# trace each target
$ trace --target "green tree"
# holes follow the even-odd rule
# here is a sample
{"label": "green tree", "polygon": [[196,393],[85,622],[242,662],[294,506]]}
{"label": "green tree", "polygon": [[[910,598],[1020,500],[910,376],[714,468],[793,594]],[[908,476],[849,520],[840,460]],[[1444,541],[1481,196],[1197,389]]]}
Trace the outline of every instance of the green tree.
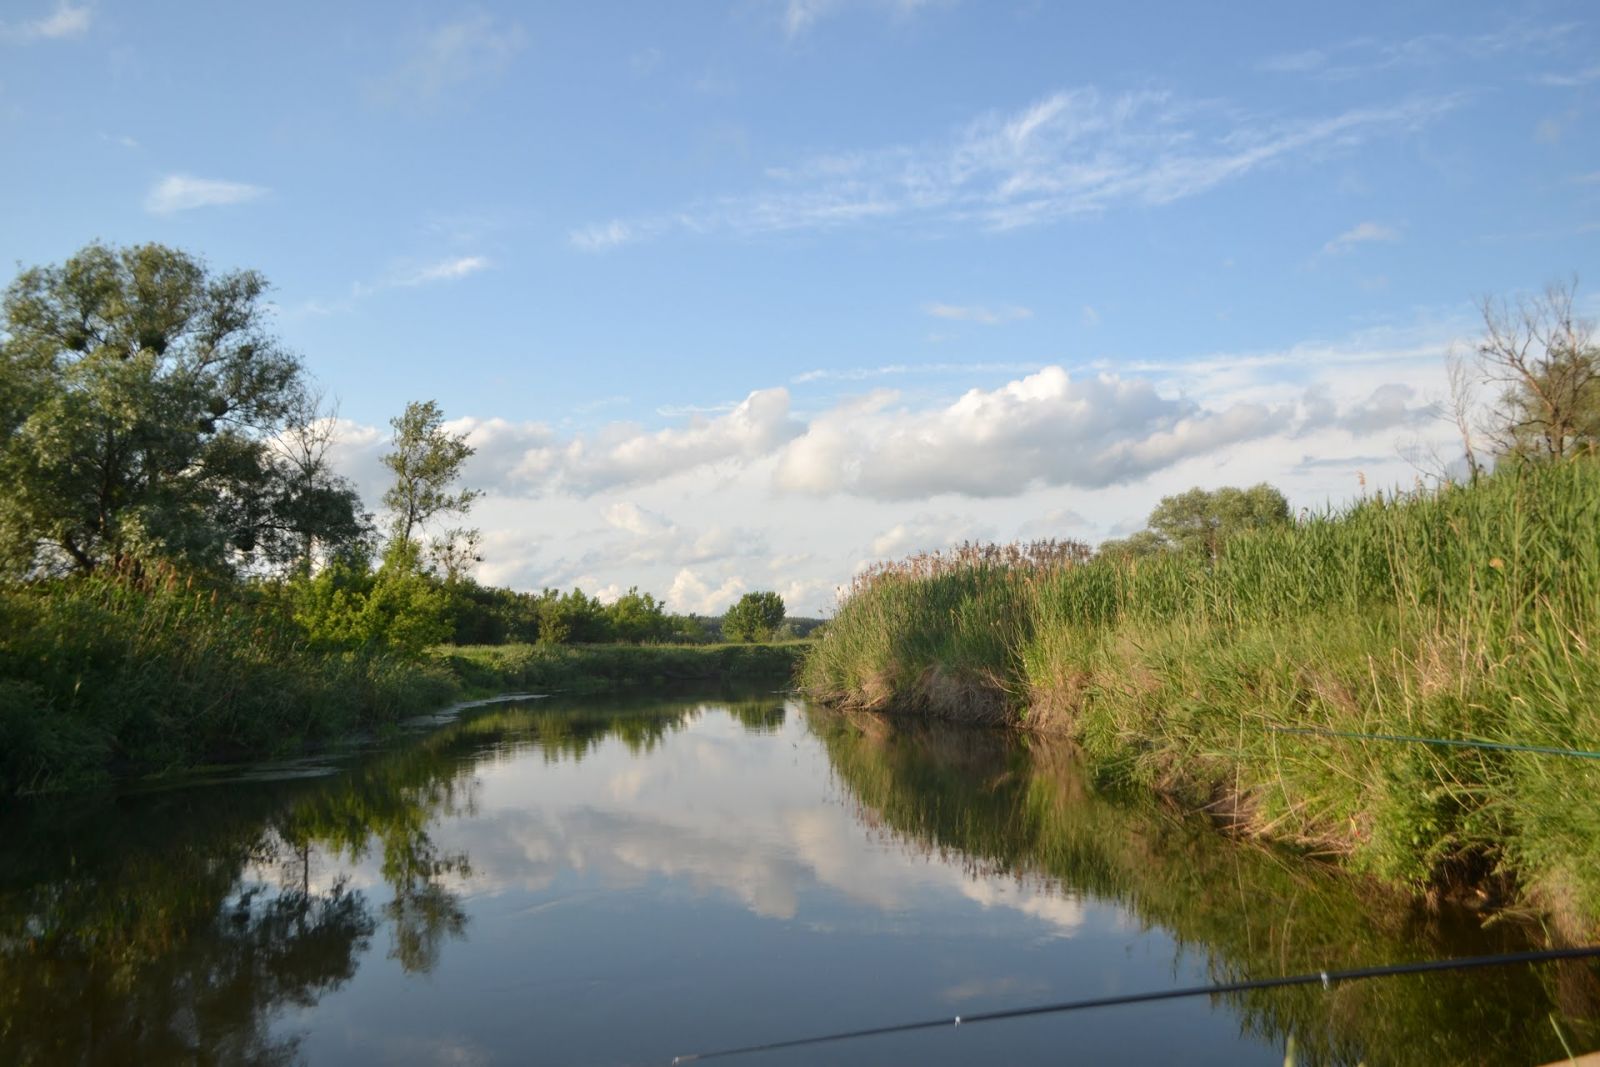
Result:
{"label": "green tree", "polygon": [[11,574],[94,570],[108,563],[133,564],[155,558],[219,567],[291,560],[310,542],[345,542],[361,531],[359,498],[319,460],[309,477],[271,446],[305,409],[306,383],[300,363],[266,330],[265,279],[252,270],[215,274],[186,253],[154,244],[118,249],[92,243],[61,265],[25,269],[4,292],[0,361],[0,559]]}
{"label": "green tree", "polygon": [[1289,523],[1290,519],[1289,503],[1280,491],[1268,484],[1262,483],[1248,489],[1225,487],[1211,492],[1197,488],[1162,499],[1148,519],[1149,529],[1165,543],[1178,550],[1202,552],[1214,559],[1225,540],[1244,531]]}
{"label": "green tree", "polygon": [[1101,543],[1096,551],[1099,556],[1124,559],[1134,559],[1159,554],[1171,550],[1171,544],[1161,535],[1148,529],[1138,531],[1123,539],[1110,539]]}
{"label": "green tree", "polygon": [[605,609],[615,640],[632,643],[664,640],[671,631],[672,625],[664,610],[664,605],[648,593],[640,593],[636,587],[631,587],[626,594],[619,597]]}
{"label": "green tree", "polygon": [[[383,457],[384,464],[395,474],[395,482],[381,500],[391,515],[391,533],[396,540],[410,542],[418,529],[434,517],[445,514],[465,514],[480,492],[468,488],[453,492],[451,487],[460,477],[462,465],[475,452],[462,435],[451,434],[443,429],[444,417],[436,402],[410,402],[402,415],[392,420],[394,451]],[[471,531],[452,531],[452,541],[473,535]]]}
{"label": "green tree", "polygon": [[732,641],[753,642],[770,640],[782,626],[785,614],[785,605],[778,593],[771,591],[746,593],[728,611],[721,622],[724,639]]}
{"label": "green tree", "polygon": [[579,587],[565,594],[555,589],[544,589],[538,600],[538,640],[540,644],[596,643],[612,639],[613,633],[610,620],[604,607],[597,598],[587,596]]}

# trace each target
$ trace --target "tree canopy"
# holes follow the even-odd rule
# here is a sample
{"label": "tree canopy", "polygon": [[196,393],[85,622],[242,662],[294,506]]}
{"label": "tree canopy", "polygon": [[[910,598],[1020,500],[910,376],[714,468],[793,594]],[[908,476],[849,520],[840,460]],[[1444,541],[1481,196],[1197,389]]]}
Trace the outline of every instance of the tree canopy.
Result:
{"label": "tree canopy", "polygon": [[[444,416],[436,402],[430,401],[409,403],[402,415],[392,420],[394,451],[382,458],[385,465],[396,475],[393,486],[383,495],[383,505],[390,511],[393,537],[400,542],[411,541],[418,528],[439,515],[465,513],[480,493],[471,489],[452,491],[450,487],[460,476],[462,466],[475,450],[461,437],[443,429]],[[469,531],[452,531],[452,542]]]}
{"label": "tree canopy", "polygon": [[275,444],[315,418],[301,364],[267,330],[266,280],[253,270],[214,274],[198,259],[156,243],[117,249],[96,242],[59,265],[23,271],[0,298],[0,481],[0,563],[10,575],[94,570],[107,564],[167,559],[214,567],[287,563],[303,557],[317,541],[343,542],[359,536],[365,527],[358,497],[348,483],[330,474],[319,453],[297,458]]}
{"label": "tree canopy", "polygon": [[780,594],[771,591],[745,593],[737,603],[728,610],[722,621],[723,636],[726,640],[749,642],[769,640],[776,635],[784,620],[786,608]]}
{"label": "tree canopy", "polygon": [[1099,549],[1102,554],[1138,556],[1173,550],[1200,552],[1214,558],[1224,541],[1244,531],[1289,523],[1290,515],[1288,502],[1280,491],[1268,484],[1262,483],[1247,489],[1225,487],[1212,491],[1196,488],[1163,498],[1149,516],[1147,529],[1136,533],[1124,540],[1104,542]]}

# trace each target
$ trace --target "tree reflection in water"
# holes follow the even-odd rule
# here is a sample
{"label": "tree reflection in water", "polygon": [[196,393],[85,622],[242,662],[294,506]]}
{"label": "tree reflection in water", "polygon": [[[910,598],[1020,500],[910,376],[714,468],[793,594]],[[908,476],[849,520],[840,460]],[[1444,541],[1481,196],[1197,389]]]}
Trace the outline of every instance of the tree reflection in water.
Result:
{"label": "tree reflection in water", "polygon": [[[308,1007],[352,978],[380,923],[389,927],[389,958],[414,975],[432,971],[449,941],[464,936],[469,922],[457,890],[472,874],[468,856],[441,852],[429,832],[438,821],[474,812],[473,765],[509,751],[539,749],[548,761],[580,760],[608,737],[619,737],[634,754],[652,750],[709,706],[651,696],[594,707],[503,706],[474,715],[331,777],[271,783],[240,781],[130,797],[67,797],[16,805],[0,818],[0,1064],[218,1062],[279,1065],[297,1060],[298,1039],[272,1034],[272,1022],[287,1008]],[[783,720],[778,701],[718,702],[754,731],[771,730]],[[381,905],[337,874],[373,858],[388,898]]]}

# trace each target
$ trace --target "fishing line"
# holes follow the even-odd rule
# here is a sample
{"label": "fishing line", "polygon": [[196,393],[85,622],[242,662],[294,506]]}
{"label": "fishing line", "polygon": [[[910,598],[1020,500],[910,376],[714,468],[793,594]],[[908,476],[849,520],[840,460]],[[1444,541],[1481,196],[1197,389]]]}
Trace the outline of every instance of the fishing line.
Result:
{"label": "fishing line", "polygon": [[1188,987],[1017,1008],[855,1030],[677,1056],[670,1062],[674,1065],[852,1039],[893,1034],[1113,1006],[1295,986],[1321,984],[1325,990],[1338,983],[1375,978],[1563,960],[1600,957],[1600,944],[1582,947],[1417,962],[1337,971],[1326,971],[1205,986]]}
{"label": "fishing line", "polygon": [[1360,740],[1370,740],[1506,751],[1600,760],[1600,751],[1592,751],[1550,746],[1542,746],[1495,742],[1437,738],[1405,735],[1375,734],[1334,730],[1316,727],[1296,727],[1268,726],[1271,732]]}

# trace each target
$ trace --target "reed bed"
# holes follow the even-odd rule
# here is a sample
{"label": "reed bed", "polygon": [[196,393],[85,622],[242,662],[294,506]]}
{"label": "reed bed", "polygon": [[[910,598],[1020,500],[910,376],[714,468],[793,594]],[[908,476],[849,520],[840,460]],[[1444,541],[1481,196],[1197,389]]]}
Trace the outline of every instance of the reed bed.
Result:
{"label": "reed bed", "polygon": [[164,573],[137,582],[115,577],[0,589],[0,794],[60,789],[128,772],[149,772],[241,758],[291,754],[310,744],[383,727],[446,702],[459,688],[444,666],[374,651],[328,649],[311,645],[293,621],[248,590],[214,586]]}
{"label": "reed bed", "polygon": [[1287,727],[1600,750],[1600,464],[1576,462],[1505,470],[1470,485],[1367,498],[1347,508],[1227,541],[1215,559],[1178,553],[1130,560],[978,548],[870,571],[851,589],[802,670],[809,690],[846,705],[1012,724],[1075,738],[1101,778],[1138,783],[1213,813],[1244,832],[1291,842],[1425,893],[1471,893],[1489,901],[1535,905],[1576,930],[1600,923],[1600,760],[1281,733]]}

